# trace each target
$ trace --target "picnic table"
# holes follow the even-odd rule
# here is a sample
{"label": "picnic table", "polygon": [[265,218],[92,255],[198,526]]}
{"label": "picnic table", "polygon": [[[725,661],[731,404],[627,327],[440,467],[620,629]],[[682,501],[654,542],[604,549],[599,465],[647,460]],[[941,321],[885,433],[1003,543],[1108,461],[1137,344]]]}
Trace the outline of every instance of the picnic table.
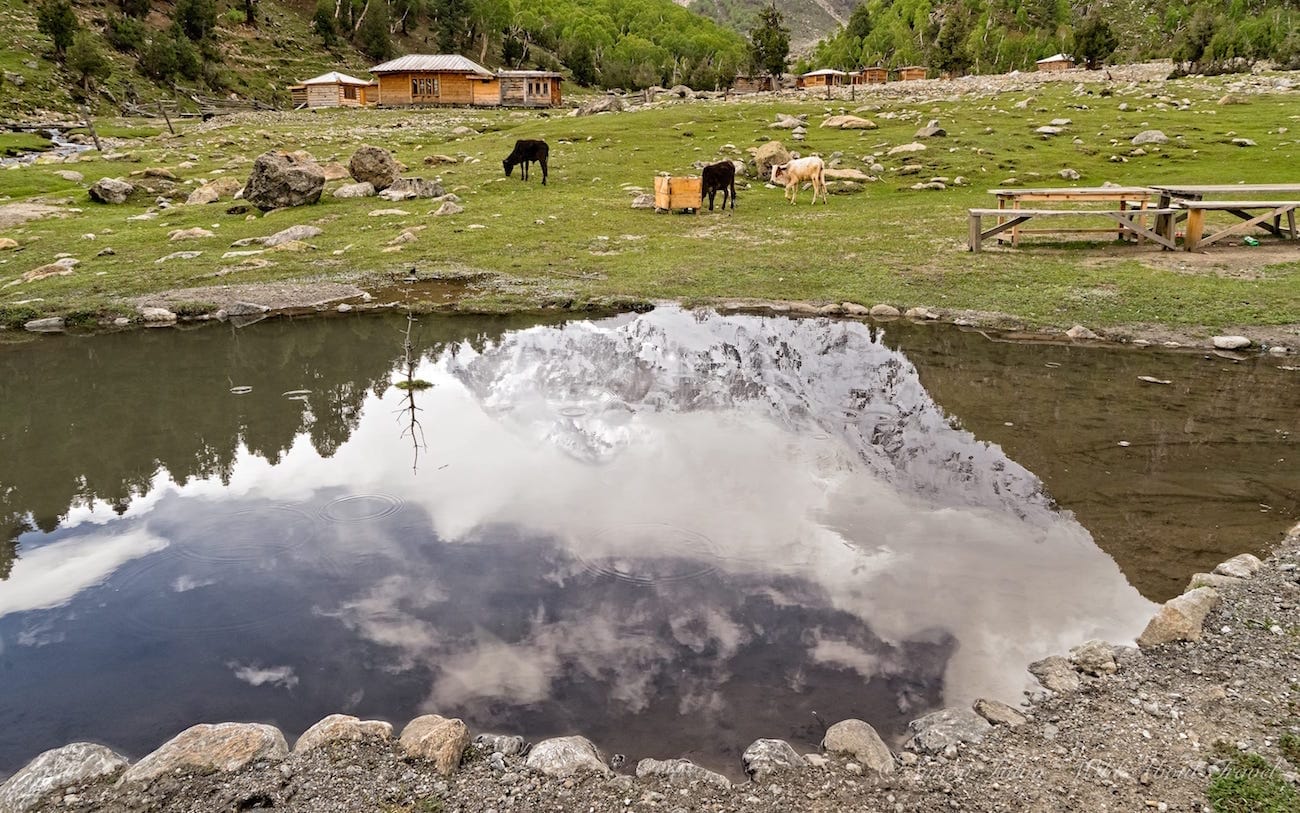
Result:
{"label": "picnic table", "polygon": [[[1097,187],[1025,188],[1002,188],[989,190],[997,199],[997,209],[1020,210],[1024,203],[1048,202],[1059,203],[1105,203],[1116,204],[1113,209],[1123,212],[1133,209],[1146,209],[1159,194],[1151,188],[1135,186],[1103,186]],[[1018,246],[1021,233],[1051,232],[1056,233],[1068,232],[1077,233],[1113,232],[1122,240],[1134,235],[1120,223],[1119,228],[1089,229],[1025,229],[1017,225],[1011,227],[1010,239],[1013,246]],[[1096,210],[1078,209],[1083,213]],[[999,225],[1005,222],[1000,217]]]}
{"label": "picnic table", "polygon": [[[1004,188],[988,190],[997,197],[998,209],[971,209],[969,246],[972,251],[979,251],[983,239],[1010,231],[1010,239],[1013,246],[1018,246],[1021,233],[1113,233],[1120,239],[1149,239],[1167,248],[1173,248],[1172,219],[1159,217],[1173,215],[1174,209],[1167,207],[1162,208],[1150,206],[1160,194],[1152,188],[1133,186],[1103,186],[1097,187],[1025,188]],[[1075,218],[1100,215],[1115,224],[1105,228],[1087,228],[1065,227],[1034,229],[1022,228],[1022,224],[1033,218]],[[1077,204],[1112,204],[1104,208],[1073,206],[1066,208],[1027,208],[1024,204],[1037,202]],[[986,230],[980,225],[983,217],[997,217],[997,225]],[[1144,221],[1147,216],[1157,216],[1155,228],[1147,228]]]}
{"label": "picnic table", "polygon": [[[1152,185],[1152,189],[1159,193],[1158,208],[1165,209],[1173,207],[1182,210],[1171,214],[1162,214],[1156,228],[1171,233],[1176,222],[1186,218],[1187,224],[1184,245],[1187,250],[1192,251],[1226,237],[1257,226],[1278,237],[1296,239],[1300,236],[1297,230],[1295,211],[1300,207],[1300,183],[1275,183],[1268,184]],[[1205,235],[1205,214],[1209,211],[1223,211],[1234,215],[1242,221]],[[1284,231],[1281,221],[1285,216],[1288,225]]]}

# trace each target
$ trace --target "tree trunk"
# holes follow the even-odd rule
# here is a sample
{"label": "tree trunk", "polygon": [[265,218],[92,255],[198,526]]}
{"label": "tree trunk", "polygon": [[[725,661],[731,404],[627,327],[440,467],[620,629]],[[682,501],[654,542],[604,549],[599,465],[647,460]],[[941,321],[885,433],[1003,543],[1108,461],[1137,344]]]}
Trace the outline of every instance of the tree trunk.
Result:
{"label": "tree trunk", "polygon": [[246,24],[252,27],[256,27],[255,0],[244,0],[244,8],[246,20],[245,19]]}

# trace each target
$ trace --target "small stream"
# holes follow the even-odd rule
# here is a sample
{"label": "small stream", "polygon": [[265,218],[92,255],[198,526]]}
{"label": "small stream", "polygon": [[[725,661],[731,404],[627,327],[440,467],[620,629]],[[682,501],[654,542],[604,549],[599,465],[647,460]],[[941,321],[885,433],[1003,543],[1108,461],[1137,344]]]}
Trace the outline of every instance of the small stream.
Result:
{"label": "small stream", "polygon": [[1026,663],[1094,637],[1129,643],[1154,610],[1193,575],[1242,550],[1262,551],[1300,516],[1300,375],[1278,359],[1004,343],[949,327],[764,317],[666,308],[590,321],[424,316],[412,329],[418,390],[400,389],[404,318],[374,315],[103,335],[42,337],[0,349],[0,772],[12,771],[42,750],[80,739],[102,741],[137,757],[196,721],[271,721],[293,738],[329,712],[402,722],[427,711],[463,717],[473,729],[541,737],[584,732],[609,754],[688,758],[735,775],[744,746],[764,735],[815,748],[823,720],[862,717],[897,744],[910,718],[984,696],[1015,702],[1027,685]]}
{"label": "small stream", "polygon": [[57,127],[39,131],[49,139],[50,144],[48,148],[36,151],[26,152],[16,155],[0,155],[0,168],[17,165],[27,165],[34,164],[41,156],[56,156],[66,158],[94,149],[93,144],[85,144],[68,141],[64,135],[64,131]]}

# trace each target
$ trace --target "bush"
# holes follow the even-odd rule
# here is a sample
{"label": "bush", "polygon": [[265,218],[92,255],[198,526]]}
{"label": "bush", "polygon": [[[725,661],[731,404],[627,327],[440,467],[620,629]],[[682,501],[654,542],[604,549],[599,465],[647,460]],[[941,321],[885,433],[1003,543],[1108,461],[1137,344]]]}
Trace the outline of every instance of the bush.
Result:
{"label": "bush", "polygon": [[319,0],[312,21],[313,30],[319,36],[326,47],[333,47],[337,42],[338,32],[334,14],[334,4],[328,0]]}
{"label": "bush", "polygon": [[386,3],[379,2],[371,4],[357,34],[357,46],[366,55],[377,60],[389,60],[394,54],[394,48],[389,30],[389,17]]}
{"label": "bush", "polygon": [[96,80],[106,79],[112,73],[112,64],[101,51],[97,43],[98,37],[91,32],[83,30],[78,32],[67,52],[66,66],[78,79],[83,90],[90,90]]}
{"label": "bush", "polygon": [[79,28],[79,23],[68,0],[45,0],[38,8],[38,30],[49,37],[53,43],[55,55],[61,60],[71,45]]}
{"label": "bush", "polygon": [[145,18],[151,10],[151,0],[120,0],[122,11],[125,15],[132,18],[141,19]]}
{"label": "bush", "polygon": [[175,7],[174,22],[189,40],[196,42],[204,40],[211,36],[216,27],[217,17],[217,12],[215,0],[178,0]]}
{"label": "bush", "polygon": [[141,21],[133,17],[118,15],[110,15],[104,33],[105,38],[111,47],[122,53],[140,53],[144,48],[147,42],[147,28]]}
{"label": "bush", "polygon": [[178,65],[174,39],[166,34],[159,33],[154,36],[140,52],[137,67],[146,76],[159,82],[169,83],[174,79],[177,73]]}

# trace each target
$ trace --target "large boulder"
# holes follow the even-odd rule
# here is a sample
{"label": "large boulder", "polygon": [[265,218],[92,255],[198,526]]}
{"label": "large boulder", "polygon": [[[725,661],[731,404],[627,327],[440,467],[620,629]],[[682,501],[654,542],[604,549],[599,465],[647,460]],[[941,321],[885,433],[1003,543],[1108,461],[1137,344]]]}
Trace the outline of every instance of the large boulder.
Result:
{"label": "large boulder", "polygon": [[334,190],[333,197],[337,199],[350,199],[370,197],[376,194],[375,186],[368,182],[361,182],[357,183],[346,184]]}
{"label": "large boulder", "polygon": [[1169,138],[1160,130],[1147,130],[1141,132],[1131,140],[1132,145],[1136,146],[1140,146],[1148,144],[1163,144],[1168,142]]}
{"label": "large boulder", "polygon": [[302,753],[334,742],[373,739],[387,740],[392,736],[393,728],[391,724],[383,721],[363,721],[352,715],[333,714],[326,717],[312,726],[300,736],[294,747],[294,753]]}
{"label": "large boulder", "polygon": [[939,119],[932,119],[923,127],[916,131],[913,138],[932,138],[947,137],[947,131],[939,125]]}
{"label": "large boulder", "polygon": [[910,722],[908,727],[915,733],[906,745],[915,751],[932,754],[942,753],[948,746],[963,743],[979,743],[992,728],[988,721],[969,708],[946,708]]}
{"label": "large boulder", "polygon": [[1095,676],[1114,674],[1118,669],[1113,646],[1103,641],[1094,639],[1071,649],[1069,655],[1069,659],[1076,669],[1083,673]]}
{"label": "large boulder", "polygon": [[1079,676],[1070,662],[1062,656],[1051,656],[1032,663],[1028,667],[1028,671],[1037,679],[1044,688],[1059,694],[1067,694],[1078,690],[1081,684]]}
{"label": "large boulder", "polygon": [[446,194],[441,184],[421,178],[409,177],[405,177],[394,180],[389,187],[380,192],[378,196],[383,199],[396,202],[403,200],[418,198],[433,198],[440,197]]}
{"label": "large boulder", "polygon": [[623,109],[622,102],[617,96],[611,95],[607,95],[589,101],[583,104],[574,111],[574,115],[580,116],[591,115],[607,112],[618,112]]}
{"label": "large boulder", "polygon": [[1014,728],[1029,722],[1026,716],[1010,706],[999,701],[980,698],[973,703],[973,711],[993,725],[1002,725]]}
{"label": "large boulder", "polygon": [[638,778],[651,776],[664,777],[670,784],[687,786],[697,783],[713,786],[723,790],[729,790],[732,784],[725,776],[699,766],[685,759],[658,760],[646,758],[637,763],[635,774]]}
{"label": "large boulder", "polygon": [[1234,557],[1223,562],[1216,566],[1213,572],[1218,575],[1239,579],[1250,579],[1262,566],[1262,561],[1252,554],[1246,553]]}
{"label": "large boulder", "polygon": [[796,752],[788,742],[778,739],[758,739],[747,748],[742,755],[742,762],[745,772],[755,781],[762,781],[769,777],[783,772],[800,769],[807,766],[806,760]]}
{"label": "large boulder", "polygon": [[363,145],[354,152],[348,164],[348,169],[351,176],[357,183],[370,183],[377,192],[386,189],[400,177],[400,167],[389,151],[371,145]]}
{"label": "large boulder", "polygon": [[848,719],[832,725],[826,732],[822,744],[823,750],[833,753],[849,754],[867,769],[881,775],[892,774],[895,768],[894,759],[889,749],[872,726],[864,721],[856,719]]}
{"label": "large boulder", "polygon": [[431,761],[439,773],[447,777],[459,766],[464,751],[470,744],[471,740],[468,728],[462,720],[445,718],[435,713],[415,718],[402,731],[399,742],[402,749],[409,756]]}
{"label": "large boulder", "polygon": [[610,773],[594,744],[582,736],[569,736],[544,740],[536,744],[530,752],[526,761],[527,767],[555,777],[568,777],[580,772]]}
{"label": "large boulder", "polygon": [[1144,649],[1175,641],[1194,641],[1200,639],[1205,618],[1219,601],[1219,594],[1213,587],[1199,587],[1167,601],[1137,639],[1138,645]]}
{"label": "large boulder", "polygon": [[303,224],[298,224],[284,229],[264,238],[257,238],[253,241],[268,247],[275,247],[297,241],[305,241],[320,235],[323,231],[320,227]]}
{"label": "large boulder", "polygon": [[42,753],[21,769],[0,786],[0,810],[4,813],[22,813],[34,807],[41,798],[60,788],[87,783],[119,772],[129,764],[126,759],[105,746],[89,743],[75,743]]}
{"label": "large boulder", "polygon": [[257,760],[281,760],[289,754],[284,735],[275,727],[263,724],[235,723],[198,724],[182,732],[142,759],[123,774],[118,784],[147,782],[163,775],[181,771],[199,773],[236,771]]}
{"label": "large boulder", "polygon": [[829,128],[846,130],[857,129],[876,129],[877,125],[871,120],[857,116],[851,115],[838,115],[828,117],[819,125],[823,128]]}
{"label": "large boulder", "polygon": [[754,160],[756,175],[763,180],[771,177],[771,167],[787,163],[791,160],[791,155],[780,141],[769,141],[760,146],[755,153]]}
{"label": "large boulder", "polygon": [[109,204],[123,204],[136,189],[132,184],[117,178],[101,178],[88,189],[90,199],[95,202]]}
{"label": "large boulder", "polygon": [[527,742],[521,736],[485,733],[477,735],[473,738],[473,744],[478,750],[488,753],[500,753],[506,756],[515,756],[523,754],[528,748]]}
{"label": "large boulder", "polygon": [[313,204],[319,200],[325,183],[325,177],[319,166],[313,162],[299,158],[284,152],[270,151],[257,157],[242,196],[251,204],[265,211],[282,208]]}
{"label": "large boulder", "polygon": [[218,179],[202,185],[191,192],[186,201],[186,205],[195,205],[215,203],[222,199],[230,199],[243,188],[243,184],[237,179],[227,177]]}

